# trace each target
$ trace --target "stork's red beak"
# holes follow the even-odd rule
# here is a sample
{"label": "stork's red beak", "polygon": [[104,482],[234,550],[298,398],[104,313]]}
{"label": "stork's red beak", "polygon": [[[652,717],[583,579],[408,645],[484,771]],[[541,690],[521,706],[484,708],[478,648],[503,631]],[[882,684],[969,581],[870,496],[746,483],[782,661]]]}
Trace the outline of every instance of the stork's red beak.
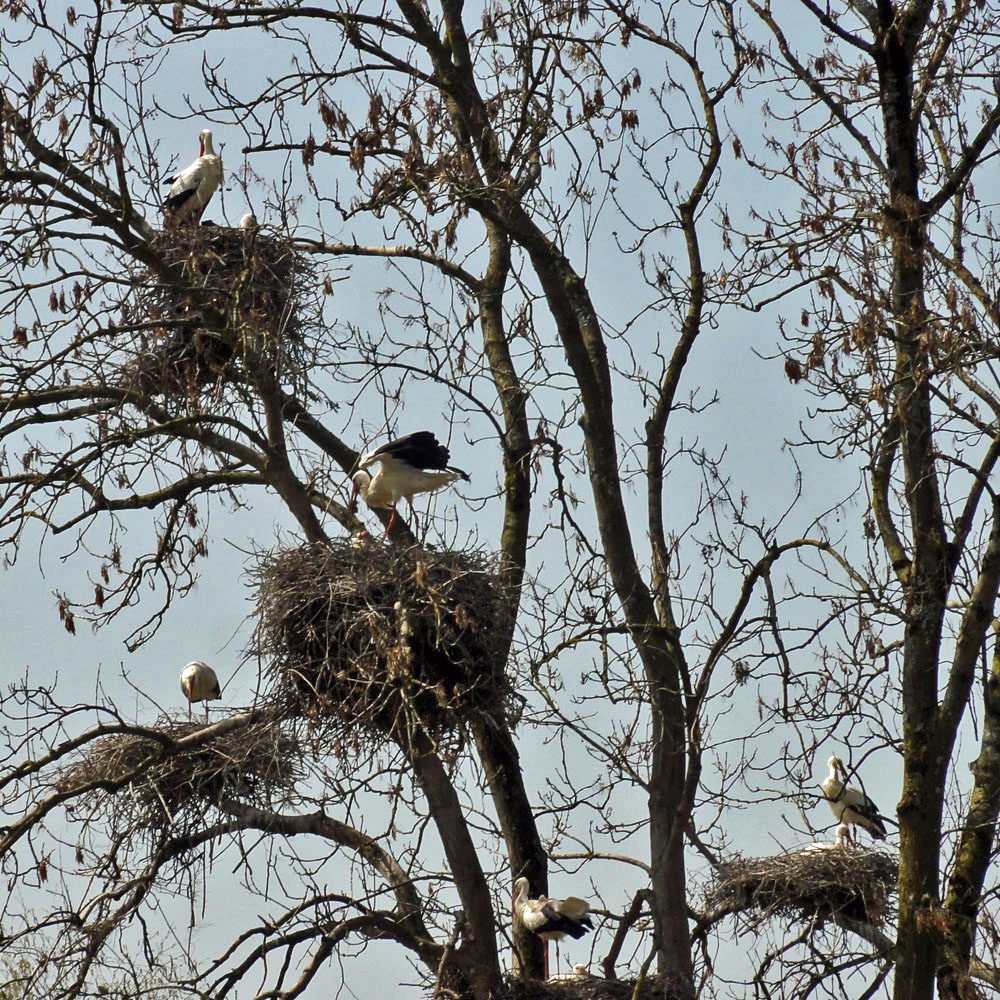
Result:
{"label": "stork's red beak", "polygon": [[352,487],[352,490],[347,509],[351,512],[356,512],[357,508],[357,498],[360,488],[358,484],[354,483]]}

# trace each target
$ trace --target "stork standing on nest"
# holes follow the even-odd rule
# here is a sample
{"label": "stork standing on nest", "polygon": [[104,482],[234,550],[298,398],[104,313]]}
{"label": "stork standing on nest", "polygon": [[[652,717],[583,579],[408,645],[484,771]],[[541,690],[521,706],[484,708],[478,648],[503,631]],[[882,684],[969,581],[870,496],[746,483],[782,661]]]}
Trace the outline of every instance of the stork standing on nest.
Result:
{"label": "stork standing on nest", "polygon": [[853,828],[858,825],[864,828],[877,840],[884,840],[886,836],[886,829],[877,806],[862,790],[854,786],[845,784],[847,773],[843,763],[838,756],[831,756],[827,763],[830,772],[821,784],[822,791],[836,819],[842,824],[852,828],[846,837],[847,841],[857,843],[857,833]]}
{"label": "stork standing on nest", "polygon": [[515,895],[513,902],[513,912],[527,929],[538,935],[545,942],[544,962],[545,979],[549,978],[548,953],[548,940],[556,941],[556,964],[557,974],[559,961],[558,942],[568,934],[575,939],[583,937],[593,926],[588,916],[590,905],[588,901],[575,897],[568,897],[564,899],[550,899],[544,896],[534,899],[528,898],[529,884],[527,878],[521,877],[514,883]]}
{"label": "stork standing on nest", "polygon": [[221,690],[217,676],[213,669],[201,660],[190,661],[183,669],[180,678],[180,686],[188,701],[189,711],[189,721],[191,717],[191,707],[193,702],[205,701],[206,723],[208,719],[208,701],[221,698]]}
{"label": "stork standing on nest", "polygon": [[[359,493],[370,508],[391,508],[392,514],[382,537],[383,542],[397,517],[397,504],[402,498],[407,501],[415,522],[416,518],[412,498],[415,494],[436,491],[461,479],[469,481],[468,473],[449,465],[449,449],[439,443],[433,433],[428,431],[417,431],[389,442],[362,456],[358,463],[358,470],[352,476],[353,487],[349,505],[351,511],[357,510],[357,498]],[[367,470],[376,464],[380,466],[373,475]]]}
{"label": "stork standing on nest", "polygon": [[197,226],[200,222],[202,213],[216,190],[222,182],[223,171],[221,158],[214,153],[212,132],[205,128],[199,135],[200,155],[190,165],[164,181],[172,185],[164,201],[164,212],[167,223],[183,223]]}

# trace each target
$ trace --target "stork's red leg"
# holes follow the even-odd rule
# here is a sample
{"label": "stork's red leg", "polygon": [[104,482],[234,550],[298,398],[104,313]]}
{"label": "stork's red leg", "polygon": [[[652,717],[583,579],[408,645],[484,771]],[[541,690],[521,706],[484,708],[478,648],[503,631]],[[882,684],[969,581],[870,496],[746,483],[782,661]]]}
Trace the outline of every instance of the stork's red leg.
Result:
{"label": "stork's red leg", "polygon": [[392,514],[382,537],[382,541],[385,541],[391,528],[398,516],[395,504],[392,509]]}

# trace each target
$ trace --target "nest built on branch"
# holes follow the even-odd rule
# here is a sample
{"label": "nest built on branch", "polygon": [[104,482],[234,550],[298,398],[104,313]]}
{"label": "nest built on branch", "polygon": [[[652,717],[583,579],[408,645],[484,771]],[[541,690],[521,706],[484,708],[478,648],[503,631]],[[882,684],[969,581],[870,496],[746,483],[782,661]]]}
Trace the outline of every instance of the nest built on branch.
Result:
{"label": "nest built on branch", "polygon": [[688,990],[672,988],[666,978],[660,975],[648,975],[641,980],[631,979],[619,979],[611,980],[587,973],[583,973],[549,981],[514,977],[507,979],[495,995],[496,1000],[678,1000],[690,994]]}
{"label": "nest built on branch", "polygon": [[[271,806],[286,801],[301,773],[299,742],[270,720],[236,726],[191,747],[173,747],[153,738],[131,733],[115,734],[93,742],[84,755],[66,768],[56,784],[57,791],[69,792],[97,782],[113,783],[114,789],[96,789],[87,801],[111,817],[113,830],[124,832],[135,829],[179,831],[202,824],[205,810],[227,799],[250,805]],[[180,740],[204,728],[202,724],[165,720],[157,729],[172,740]]]}
{"label": "nest built on branch", "polygon": [[338,719],[377,740],[387,737],[403,742],[417,727],[433,738],[461,732],[471,713],[506,714],[512,707],[503,662],[513,600],[488,557],[480,553],[409,549],[343,540],[327,546],[305,546],[271,554],[257,569],[259,623],[255,650],[271,675],[272,694],[290,715]]}
{"label": "nest built on branch", "polygon": [[[315,266],[311,259],[296,252],[290,240],[261,231],[207,225],[174,227],[157,232],[150,246],[182,279],[179,286],[143,270],[133,278],[134,293],[126,319],[154,325],[151,341],[127,369],[128,380],[150,394],[189,395],[195,390],[236,379],[244,371],[260,367],[283,376],[308,364],[303,355],[309,329],[318,323],[319,308],[310,309],[307,292],[316,289]],[[205,328],[205,317],[214,312],[219,328]]]}
{"label": "nest built on branch", "polygon": [[708,908],[737,912],[753,909],[766,917],[779,915],[793,919],[842,916],[874,925],[881,925],[890,914],[890,898],[897,884],[897,860],[882,851],[823,846],[775,856],[760,858],[736,858],[722,863],[717,870],[715,882],[707,897]]}

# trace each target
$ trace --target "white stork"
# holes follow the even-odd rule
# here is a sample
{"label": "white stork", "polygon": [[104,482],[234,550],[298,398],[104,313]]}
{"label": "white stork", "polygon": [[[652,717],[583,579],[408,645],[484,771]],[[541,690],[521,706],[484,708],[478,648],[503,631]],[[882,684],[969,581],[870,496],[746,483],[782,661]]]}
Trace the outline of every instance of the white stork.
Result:
{"label": "white stork", "polygon": [[251,212],[246,212],[241,218],[237,227],[243,230],[256,230],[259,226],[256,216]]}
{"label": "white stork", "polygon": [[[357,510],[357,499],[359,492],[370,508],[392,508],[392,515],[382,537],[383,542],[397,517],[396,506],[400,499],[406,500],[416,521],[412,498],[417,493],[435,491],[460,479],[470,480],[466,472],[448,465],[449,449],[438,442],[433,433],[428,431],[417,431],[389,442],[362,456],[358,463],[358,470],[352,476],[353,487],[349,505],[351,511]],[[373,476],[367,469],[377,462],[379,467]]]}
{"label": "white stork", "polygon": [[513,912],[527,929],[538,935],[545,943],[545,978],[549,976],[547,943],[550,939],[556,942],[556,965],[558,974],[558,942],[568,934],[575,939],[583,937],[593,926],[588,916],[590,905],[588,901],[575,897],[568,897],[564,899],[551,899],[541,895],[537,900],[528,898],[529,884],[526,878],[520,877],[514,883],[515,895],[513,902]]}
{"label": "white stork", "polygon": [[845,823],[841,823],[835,830],[835,838],[834,843],[813,842],[805,847],[802,851],[811,852],[817,852],[838,849],[844,849],[850,846],[849,840],[850,830],[849,826]]}
{"label": "white stork", "polygon": [[221,690],[217,676],[213,669],[201,660],[190,661],[183,669],[180,678],[180,686],[188,701],[189,709],[189,721],[191,717],[191,706],[193,702],[205,701],[206,723],[208,719],[208,701],[221,698]]}
{"label": "white stork", "polygon": [[[878,841],[886,838],[886,830],[877,806],[861,789],[844,783],[847,773],[843,762],[836,756],[831,756],[827,763],[829,774],[820,785],[835,817],[841,824],[851,827],[858,825],[862,826]],[[850,831],[847,835],[846,840],[857,842],[856,831]]]}
{"label": "white stork", "polygon": [[549,977],[549,981],[578,981],[592,978],[590,973],[586,964],[575,964],[570,972],[556,975]]}
{"label": "white stork", "polygon": [[222,160],[214,153],[212,132],[205,128],[199,135],[200,155],[189,166],[163,181],[172,185],[164,201],[164,213],[168,223],[186,223],[198,226],[204,210],[215,191],[222,182],[223,174]]}

